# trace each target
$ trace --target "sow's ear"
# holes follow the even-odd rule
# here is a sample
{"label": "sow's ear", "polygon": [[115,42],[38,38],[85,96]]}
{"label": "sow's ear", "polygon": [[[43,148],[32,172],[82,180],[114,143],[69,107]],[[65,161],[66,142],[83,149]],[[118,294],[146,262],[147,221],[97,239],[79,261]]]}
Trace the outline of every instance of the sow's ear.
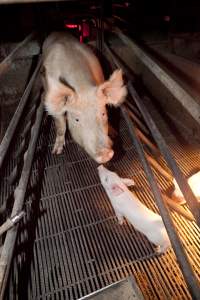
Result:
{"label": "sow's ear", "polygon": [[116,106],[118,106],[124,101],[127,94],[127,90],[125,85],[124,84],[122,76],[122,70],[120,69],[116,70],[115,70],[111,76],[108,81],[106,81],[100,85],[97,92],[99,97],[104,96],[106,99],[106,103],[109,104]]}
{"label": "sow's ear", "polygon": [[47,89],[45,97],[46,100],[45,100],[48,111],[52,114],[62,113],[69,112],[77,113],[80,109],[79,107],[80,105],[77,95],[74,89],[65,82],[59,78],[59,80],[56,80],[50,77],[47,77]]}
{"label": "sow's ear", "polygon": [[63,77],[59,77],[60,92],[64,101],[64,105],[66,109],[66,111],[71,112],[75,112],[75,113],[79,111],[79,107],[78,98],[75,90]]}

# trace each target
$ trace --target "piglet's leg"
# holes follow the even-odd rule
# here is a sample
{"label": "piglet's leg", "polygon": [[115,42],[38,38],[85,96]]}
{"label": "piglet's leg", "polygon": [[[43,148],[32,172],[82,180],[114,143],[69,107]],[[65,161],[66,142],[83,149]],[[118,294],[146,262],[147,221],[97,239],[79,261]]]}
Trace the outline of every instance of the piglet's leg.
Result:
{"label": "piglet's leg", "polygon": [[65,141],[66,123],[66,117],[63,115],[62,115],[58,117],[54,117],[55,124],[56,128],[56,139],[52,153],[57,154],[58,154],[62,153],[64,145],[65,145]]}
{"label": "piglet's leg", "polygon": [[135,184],[134,180],[133,179],[125,178],[121,178],[122,182],[127,186],[134,186]]}
{"label": "piglet's leg", "polygon": [[158,254],[163,254],[167,251],[170,246],[169,244],[163,244],[165,245],[160,245],[155,248],[155,250],[157,253]]}
{"label": "piglet's leg", "polygon": [[123,215],[120,213],[116,212],[116,214],[119,224],[122,225],[124,220]]}

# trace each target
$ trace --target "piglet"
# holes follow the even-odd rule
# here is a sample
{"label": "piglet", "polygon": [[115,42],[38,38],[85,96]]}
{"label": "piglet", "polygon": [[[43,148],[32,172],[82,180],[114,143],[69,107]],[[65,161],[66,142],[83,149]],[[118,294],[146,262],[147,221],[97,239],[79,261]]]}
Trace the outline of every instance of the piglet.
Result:
{"label": "piglet", "polygon": [[164,224],[160,216],[149,209],[143,204],[139,201],[136,195],[132,194],[127,187],[128,186],[134,185],[134,181],[130,179],[126,178],[120,178],[116,173],[112,172],[107,169],[102,165],[97,168],[99,174],[100,180],[111,202],[114,209],[116,215],[120,224],[123,224],[123,218],[125,217],[136,229],[142,233],[153,243],[157,246],[156,250],[159,254],[165,252],[170,245],[170,241],[167,234]]}

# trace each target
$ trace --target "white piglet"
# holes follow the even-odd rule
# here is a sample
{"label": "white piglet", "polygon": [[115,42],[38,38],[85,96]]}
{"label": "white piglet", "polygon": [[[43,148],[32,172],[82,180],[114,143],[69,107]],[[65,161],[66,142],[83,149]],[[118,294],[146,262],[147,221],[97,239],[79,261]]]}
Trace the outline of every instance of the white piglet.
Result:
{"label": "white piglet", "polygon": [[112,172],[107,169],[101,164],[98,168],[99,177],[102,184],[111,202],[119,222],[122,225],[124,216],[138,231],[142,233],[153,243],[157,246],[157,252],[161,253],[165,252],[170,245],[170,241],[163,222],[160,216],[149,209],[143,204],[139,201],[137,197],[131,193],[127,187],[128,186],[134,185],[134,181],[130,179],[124,178],[120,178],[116,173]]}

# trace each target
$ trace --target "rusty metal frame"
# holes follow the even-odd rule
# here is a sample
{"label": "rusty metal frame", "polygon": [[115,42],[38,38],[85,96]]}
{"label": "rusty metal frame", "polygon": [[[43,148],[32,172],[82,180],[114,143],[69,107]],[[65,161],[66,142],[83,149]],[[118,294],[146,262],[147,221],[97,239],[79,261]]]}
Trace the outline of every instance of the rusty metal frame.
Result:
{"label": "rusty metal frame", "polygon": [[[128,89],[147,125],[149,130],[154,138],[162,154],[170,168],[185,198],[185,199],[189,206],[191,211],[195,218],[199,227],[200,225],[200,206],[198,201],[192,191],[188,183],[177,164],[170,151],[166,143],[149,112],[148,112],[146,108],[133,86],[129,80],[128,85]],[[106,50],[112,58],[115,64],[119,67],[123,69],[126,74],[126,69],[124,65],[119,61],[109,49],[108,45],[104,45]]]}
{"label": "rusty metal frame", "polygon": [[124,107],[122,107],[121,110],[123,116],[127,124],[132,141],[136,148],[139,157],[146,174],[155,200],[158,207],[170,239],[173,248],[187,284],[193,298],[194,299],[199,300],[200,291],[200,287],[197,279],[194,273],[190,264],[189,259],[185,250],[177,233],[174,225],[167,208],[164,201],[163,201],[161,193],[154,176],[150,166],[145,156],[143,148],[141,143],[137,137],[136,132],[135,134],[135,129]]}
{"label": "rusty metal frame", "polygon": [[[32,166],[33,159],[36,147],[43,116],[44,107],[43,109],[43,103],[41,102],[37,110],[35,122],[31,130],[31,137],[29,145],[27,150],[24,155],[24,164],[19,182],[14,192],[14,203],[11,215],[11,219],[13,217],[22,211],[25,198],[26,191],[29,179]],[[18,224],[7,232],[2,251],[0,259],[0,299],[3,300],[3,298],[9,273],[11,263],[18,231]]]}
{"label": "rusty metal frame", "polygon": [[[136,135],[134,127],[126,111],[125,107],[122,107],[121,110],[128,127],[132,141],[136,148],[153,192],[157,204],[164,222],[178,260],[180,266],[189,289],[194,300],[195,299],[199,299],[200,289],[198,282],[193,271],[186,253],[175,229],[172,221],[163,200],[150,166],[145,156],[142,145]],[[41,102],[38,109],[35,123],[31,130],[31,139],[27,151],[24,156],[24,164],[20,180],[14,194],[15,200],[11,216],[12,217],[21,211],[23,206],[27,186],[31,170],[33,158],[41,125],[43,114],[43,105]],[[3,299],[6,283],[13,254],[18,229],[18,225],[17,225],[7,233],[0,261],[0,299]],[[165,144],[163,146],[163,139],[158,130],[159,129],[155,129],[155,125],[154,123],[151,129],[152,121],[151,116],[147,114],[141,102],[141,100],[130,81],[128,85],[129,90],[135,100],[140,111],[149,126],[149,129],[157,142],[160,149],[163,154],[166,152],[166,157],[168,157],[169,161],[172,159],[168,153],[169,151]],[[0,167],[1,167],[8,148],[13,135],[24,108],[25,104],[17,115],[17,121],[11,132],[11,138],[7,137],[2,151],[3,155],[0,155]],[[175,175],[180,176],[179,180],[183,186],[185,180],[177,166],[170,162],[171,166],[175,169]],[[26,96],[23,96],[26,102],[35,79],[32,77],[33,82],[28,89]],[[37,75],[40,67],[41,62],[40,60],[34,74]],[[187,186],[184,195],[191,197],[190,189],[188,193]],[[198,222],[199,216],[197,213],[193,212]],[[187,201],[193,203],[192,198]],[[150,121],[148,123],[147,117]]]}
{"label": "rusty metal frame", "polygon": [[[126,110],[124,104],[121,109],[122,114],[127,124],[132,141],[135,146],[149,182],[151,188],[157,205],[163,220],[179,264],[189,290],[193,298],[194,299],[199,300],[200,290],[200,286],[198,281],[194,273],[188,257],[177,233],[163,198],[153,174],[153,173],[146,157],[141,143],[137,137],[134,127],[130,119]],[[186,184],[187,186],[184,190],[187,200],[191,193],[193,197],[189,199],[188,203],[192,204],[192,212],[198,222],[199,220],[199,216],[197,211],[194,211],[194,206],[197,210],[198,207],[196,207],[197,200],[190,189],[186,180],[183,176],[180,170],[172,156],[164,140],[156,126],[151,116],[146,109],[141,100],[139,96],[135,90],[131,82],[129,80],[128,84],[128,88],[131,95],[135,101],[137,106],[157,144],[161,152],[166,159],[172,170],[174,174],[176,179],[178,178],[177,182],[182,184],[182,185]],[[116,66],[122,68],[126,74],[126,69],[112,53],[107,45],[104,46],[106,50]]]}
{"label": "rusty metal frame", "polygon": [[[30,117],[29,121],[23,131],[22,135],[23,138],[15,155],[23,155],[23,167],[19,181],[14,193],[14,203],[10,219],[12,220],[16,216],[21,215],[27,187],[32,165],[35,150],[43,114],[43,103],[41,102],[38,109],[38,100],[42,91],[39,89],[33,96],[33,105],[29,113]],[[34,84],[39,74],[42,62],[41,56],[39,58],[37,65],[29,81],[21,98],[18,106],[13,116],[0,145],[0,169],[1,169],[7,154],[14,135],[22,117],[25,107],[27,103]],[[10,267],[13,255],[18,229],[18,224],[13,223],[13,227],[7,232],[2,248],[0,260],[0,299],[3,299]],[[3,76],[12,66],[20,51],[25,48],[30,41],[35,37],[36,33],[31,33],[20,43],[14,49],[0,64],[0,76]],[[25,148],[25,137],[30,133],[30,139],[27,152]],[[15,178],[18,171],[16,165],[15,167],[10,175],[11,179]],[[31,119],[36,112],[35,122],[33,126]]]}
{"label": "rusty metal frame", "polygon": [[30,80],[26,88],[22,97],[16,110],[8,127],[2,141],[0,145],[0,170],[1,168],[7,153],[8,149],[13,137],[18,124],[20,120],[24,109],[27,102],[29,98],[30,93],[36,78],[37,77],[41,66],[42,60],[43,59],[40,59]]}
{"label": "rusty metal frame", "polygon": [[129,82],[128,85],[129,92],[130,92],[139,109],[143,116],[145,121],[149,128],[162,154],[170,168],[185,198],[185,199],[189,206],[191,211],[194,216],[199,227],[200,227],[200,207],[199,203],[197,199],[193,193],[188,183],[172,155],[164,139],[158,129],[150,114],[142,102],[139,96],[133,86],[131,82]]}

